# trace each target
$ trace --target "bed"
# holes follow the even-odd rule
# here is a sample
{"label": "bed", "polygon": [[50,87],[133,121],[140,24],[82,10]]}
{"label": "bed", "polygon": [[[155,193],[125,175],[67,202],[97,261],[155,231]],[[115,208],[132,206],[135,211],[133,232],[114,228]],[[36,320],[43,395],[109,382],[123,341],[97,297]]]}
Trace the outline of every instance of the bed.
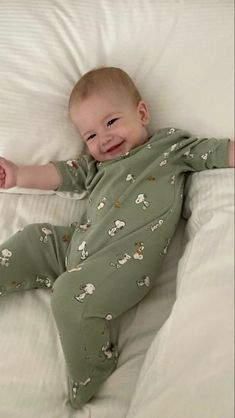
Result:
{"label": "bed", "polygon": [[[123,315],[119,321],[119,345],[121,352],[117,369],[102,386],[96,396],[82,410],[73,410],[68,401],[66,368],[50,305],[50,292],[45,290],[17,293],[0,298],[0,418],[233,418],[233,375],[234,245],[234,169],[221,169],[192,174],[187,179],[182,217],[164,262],[163,270],[153,289],[143,302]],[[234,137],[233,102],[233,0],[121,0],[114,2],[107,0],[35,0],[0,0],[0,155],[13,160],[18,164],[42,164],[54,159],[74,158],[83,151],[82,143],[68,116],[68,98],[73,85],[83,73],[95,67],[109,65],[122,67],[132,76],[149,104],[151,112],[150,131],[167,126],[184,128],[198,136]],[[16,188],[0,192],[0,216],[1,243],[19,229],[32,222],[49,222],[59,225],[65,225],[79,219],[86,203],[86,197],[67,193],[44,192]]]}

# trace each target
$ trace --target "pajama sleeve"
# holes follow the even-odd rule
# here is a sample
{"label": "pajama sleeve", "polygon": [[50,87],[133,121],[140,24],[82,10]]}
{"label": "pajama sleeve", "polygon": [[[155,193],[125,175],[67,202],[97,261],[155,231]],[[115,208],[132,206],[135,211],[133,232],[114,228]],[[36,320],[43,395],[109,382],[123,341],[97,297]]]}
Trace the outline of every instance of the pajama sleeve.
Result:
{"label": "pajama sleeve", "polygon": [[89,189],[89,187],[97,171],[96,164],[95,160],[91,156],[85,155],[78,159],[69,160],[65,161],[52,161],[58,172],[60,176],[61,180],[61,184],[57,191],[68,191],[72,192],[81,193]]}
{"label": "pajama sleeve", "polygon": [[202,171],[204,170],[216,168],[225,168],[229,167],[228,154],[228,143],[231,139],[202,138],[198,138],[191,136],[185,131],[176,131],[175,136],[172,134],[170,149],[170,154],[176,165],[180,165],[181,171],[186,172]]}

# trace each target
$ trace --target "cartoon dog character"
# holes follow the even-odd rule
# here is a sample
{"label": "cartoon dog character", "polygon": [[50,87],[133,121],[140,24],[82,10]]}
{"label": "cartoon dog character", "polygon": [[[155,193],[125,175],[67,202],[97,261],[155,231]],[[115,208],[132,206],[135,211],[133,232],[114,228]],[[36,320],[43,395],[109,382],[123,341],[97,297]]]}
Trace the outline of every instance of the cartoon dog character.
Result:
{"label": "cartoon dog character", "polygon": [[157,229],[162,225],[164,221],[161,219],[156,223],[156,224],[151,226],[151,231],[153,232]]}
{"label": "cartoon dog character", "polygon": [[136,251],[133,256],[134,259],[142,260],[143,258],[143,252],[144,246],[142,242],[137,242],[135,243]]}
{"label": "cartoon dog character", "polygon": [[37,276],[36,279],[36,283],[41,284],[39,285],[44,285],[45,287],[50,288],[52,287],[52,283],[49,278],[42,278],[39,276]]}
{"label": "cartoon dog character", "polygon": [[79,244],[78,251],[81,251],[81,260],[85,260],[88,256],[89,254],[86,248],[87,243],[85,242],[87,241],[83,241],[80,245]]}
{"label": "cartoon dog character", "polygon": [[52,235],[52,231],[49,229],[45,227],[44,227],[41,229],[44,235],[45,236],[41,236],[40,239],[41,242],[46,243],[49,241],[49,236]]}
{"label": "cartoon dog character", "polygon": [[100,210],[104,207],[107,200],[106,196],[105,198],[104,196],[99,203],[97,207],[98,210]]}
{"label": "cartoon dog character", "polygon": [[142,279],[137,281],[137,286],[140,287],[144,287],[142,286],[149,287],[151,282],[149,276],[143,276],[143,278]]}
{"label": "cartoon dog character", "polygon": [[135,180],[134,175],[130,174],[128,174],[126,178],[126,181],[129,182],[133,183]]}
{"label": "cartoon dog character", "polygon": [[73,399],[76,399],[78,392],[80,386],[86,386],[91,382],[91,378],[89,376],[84,382],[82,381],[77,382],[73,381],[72,384],[72,391]]}
{"label": "cartoon dog character", "polygon": [[133,257],[126,253],[124,254],[120,257],[118,258],[117,263],[110,262],[112,263],[109,264],[113,267],[116,267],[117,269],[119,268],[127,262]]}
{"label": "cartoon dog character", "polygon": [[113,357],[113,354],[111,350],[111,345],[108,341],[106,344],[107,345],[102,346],[102,351],[108,360],[109,359]]}
{"label": "cartoon dog character", "polygon": [[110,229],[109,229],[108,233],[111,237],[115,236],[116,233],[120,230],[124,228],[126,224],[124,221],[121,220],[118,220],[114,221],[114,223],[115,227]]}
{"label": "cartoon dog character", "polygon": [[146,200],[147,196],[143,193],[142,193],[138,195],[135,201],[135,202],[138,206],[139,204],[143,204],[142,206],[142,210],[143,208],[144,210],[148,208],[150,204],[151,203]]}
{"label": "cartoon dog character", "polygon": [[8,265],[9,267],[9,260],[12,255],[12,252],[11,251],[7,249],[3,249],[1,253],[3,255],[1,256],[0,257],[0,264],[7,267]]}
{"label": "cartoon dog character", "polygon": [[88,284],[82,284],[80,287],[80,288],[82,291],[83,292],[79,295],[74,296],[75,298],[78,302],[83,303],[85,299],[88,295],[92,295],[95,291],[95,289],[96,289],[94,285],[90,283],[86,283]]}

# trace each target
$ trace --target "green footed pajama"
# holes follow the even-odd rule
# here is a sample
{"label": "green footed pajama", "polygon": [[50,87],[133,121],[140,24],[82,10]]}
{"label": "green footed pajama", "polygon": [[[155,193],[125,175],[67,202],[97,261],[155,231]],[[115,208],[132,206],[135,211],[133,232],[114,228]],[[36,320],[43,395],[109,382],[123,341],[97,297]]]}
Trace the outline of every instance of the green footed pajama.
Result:
{"label": "green footed pajama", "polygon": [[[160,248],[164,251],[165,239],[159,241],[159,257],[156,257],[156,247],[149,245],[147,237],[143,231],[133,232],[131,244],[128,236],[122,240],[122,245],[129,252],[121,256],[119,241],[107,248],[101,249],[79,266],[75,266],[67,269],[62,260],[69,260],[70,239],[80,233],[73,228],[57,227],[47,224],[34,224],[17,233],[0,247],[0,296],[14,291],[41,288],[52,289],[52,308],[59,332],[70,378],[70,398],[72,405],[76,408],[88,401],[97,391],[98,387],[111,373],[116,367],[118,356],[118,350],[115,336],[117,331],[114,327],[114,319],[140,301],[150,289],[152,281],[157,272],[156,267],[156,259],[160,265]],[[142,261],[145,257],[148,267]],[[153,258],[155,263],[150,263]]]}
{"label": "green footed pajama", "polygon": [[71,404],[75,408],[82,406],[91,398],[116,367],[118,358],[117,330],[115,326],[115,319],[142,300],[149,291],[160,272],[163,260],[181,214],[185,177],[185,173],[228,166],[227,155],[227,140],[201,139],[190,136],[187,132],[171,128],[160,131],[144,144],[132,150],[127,154],[115,160],[98,163],[89,156],[85,156],[80,159],[54,163],[61,177],[61,191],[87,192],[89,198],[82,222],[75,222],[69,227],[58,227],[47,224],[30,225],[16,234],[0,247],[0,297],[12,291],[44,287],[52,290],[51,303],[68,369],[70,388],[69,386]]}

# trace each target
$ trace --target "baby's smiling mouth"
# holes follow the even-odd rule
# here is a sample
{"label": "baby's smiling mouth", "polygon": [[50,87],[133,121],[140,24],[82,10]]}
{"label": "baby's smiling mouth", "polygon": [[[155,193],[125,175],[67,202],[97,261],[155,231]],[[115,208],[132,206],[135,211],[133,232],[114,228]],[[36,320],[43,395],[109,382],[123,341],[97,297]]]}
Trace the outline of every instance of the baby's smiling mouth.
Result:
{"label": "baby's smiling mouth", "polygon": [[117,151],[118,151],[118,150],[124,142],[125,141],[121,141],[120,143],[113,146],[106,150],[106,153],[113,153]]}

